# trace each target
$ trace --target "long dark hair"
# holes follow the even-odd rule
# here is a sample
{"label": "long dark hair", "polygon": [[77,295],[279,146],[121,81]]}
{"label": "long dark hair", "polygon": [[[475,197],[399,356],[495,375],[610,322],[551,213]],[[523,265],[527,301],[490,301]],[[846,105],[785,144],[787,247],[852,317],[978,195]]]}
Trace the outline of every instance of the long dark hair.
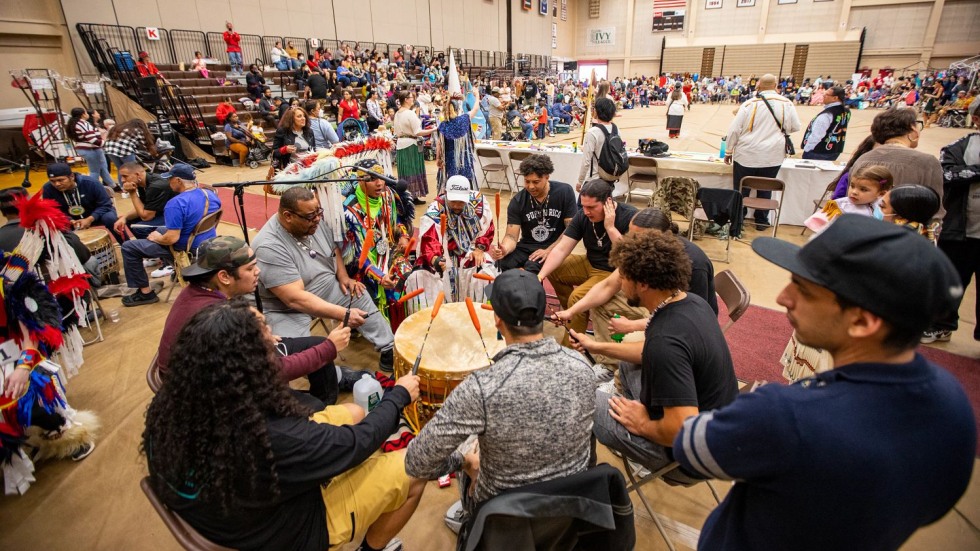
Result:
{"label": "long dark hair", "polygon": [[70,117],[66,125],[66,132],[69,138],[73,140],[78,140],[78,135],[76,125],[82,119],[82,115],[86,113],[86,109],[79,107],[75,107],[70,112]]}
{"label": "long dark hair", "polygon": [[177,496],[192,497],[227,512],[246,501],[271,499],[279,496],[278,479],[266,422],[269,416],[307,418],[311,412],[296,401],[281,377],[273,348],[265,336],[261,322],[252,308],[242,298],[218,303],[196,313],[178,334],[160,390],[148,406],[140,451],[146,455],[154,489],[170,503],[177,501]]}

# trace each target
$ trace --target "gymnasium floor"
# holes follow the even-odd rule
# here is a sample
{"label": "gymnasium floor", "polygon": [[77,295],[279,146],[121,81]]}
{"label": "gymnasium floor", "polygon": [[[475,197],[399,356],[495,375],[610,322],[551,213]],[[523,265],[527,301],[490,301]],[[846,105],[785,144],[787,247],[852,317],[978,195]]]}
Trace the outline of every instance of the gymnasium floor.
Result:
{"label": "gymnasium floor", "polygon": [[[106,340],[85,348],[86,364],[69,385],[69,397],[74,408],[95,410],[104,426],[95,452],[81,463],[64,461],[41,464],[36,475],[39,481],[22,497],[0,497],[0,549],[51,548],[158,550],[180,549],[139,490],[139,479],[146,474],[145,462],[137,452],[146,407],[152,395],[145,382],[146,367],[155,352],[169,304],[162,303],[136,308],[122,308],[119,297],[102,300],[106,311],[119,310],[121,323],[102,325]],[[714,504],[706,485],[677,489],[658,482],[643,489],[667,525],[677,547],[695,547],[697,532]],[[902,549],[915,550],[943,550],[976,549],[980,546],[980,481],[975,479],[955,510],[933,525],[918,531]],[[431,482],[412,521],[400,535],[409,551],[436,551],[454,549],[455,538],[442,522],[444,512],[457,496],[456,486],[443,490]],[[777,309],[776,296],[788,280],[787,273],[758,258],[745,243],[732,244],[732,263],[716,263],[716,270],[733,269],[751,292],[753,305]],[[733,116],[734,105],[695,105],[685,117],[681,139],[668,141],[674,151],[715,151]],[[635,147],[639,138],[656,138],[666,141],[664,107],[622,112],[616,120],[629,147]],[[976,359],[980,370],[980,344],[972,339],[977,284],[973,281],[962,306],[960,327],[944,350]],[[637,550],[666,550],[664,542],[636,498]],[[215,166],[200,173],[202,181],[212,183],[263,178],[267,167],[254,170]],[[940,148],[968,131],[933,127],[923,132],[919,149],[937,155]],[[875,111],[854,111],[845,152],[849,153],[866,136]],[[376,354],[361,340],[342,353],[342,364],[356,366],[376,366]],[[779,237],[801,244],[805,241],[797,228],[780,226]],[[708,239],[697,243],[713,257],[722,253],[724,243]],[[21,184],[20,175],[0,175],[0,188]],[[221,222],[219,234],[241,234],[233,222]],[[820,109],[798,108],[804,126]],[[545,140],[551,142],[581,141],[579,132]],[[31,191],[39,190],[46,179],[42,172],[34,172]],[[120,214],[130,211],[130,202],[115,196]],[[614,456],[600,448],[600,460],[619,466]],[[435,181],[435,164],[428,162],[431,189]],[[249,227],[260,227],[262,220],[249,220]],[[714,485],[722,493],[728,490],[723,482]],[[746,236],[749,240],[760,234],[748,229]],[[792,137],[798,145],[801,132]]]}

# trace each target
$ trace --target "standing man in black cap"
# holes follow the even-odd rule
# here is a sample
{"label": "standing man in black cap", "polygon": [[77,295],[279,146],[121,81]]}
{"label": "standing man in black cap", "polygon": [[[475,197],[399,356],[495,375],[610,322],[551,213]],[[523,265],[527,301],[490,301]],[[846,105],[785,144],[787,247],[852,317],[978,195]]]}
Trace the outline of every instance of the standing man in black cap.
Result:
{"label": "standing man in black cap", "polygon": [[42,188],[42,197],[56,201],[61,209],[71,220],[73,230],[87,229],[92,226],[104,226],[122,243],[122,238],[113,229],[118,218],[113,202],[97,179],[73,172],[67,163],[52,163],[47,166],[47,173],[49,180]]}
{"label": "standing man in black cap", "polygon": [[829,351],[837,367],[789,386],[770,384],[738,397],[730,406],[688,418],[674,442],[674,456],[683,468],[707,477],[737,481],[727,497],[708,518],[700,534],[699,549],[898,549],[915,530],[944,516],[966,490],[973,468],[977,440],[973,409],[957,379],[914,352],[922,331],[956,305],[964,289],[951,262],[925,239],[904,228],[862,216],[846,214],[802,248],[771,238],[756,238],[752,247],[758,254],[791,272],[791,282],[778,297],[801,343]]}
{"label": "standing man in black cap", "polygon": [[[463,511],[470,513],[476,505],[508,489],[571,475],[586,470],[589,461],[595,384],[592,369],[581,354],[563,347],[543,334],[546,298],[544,288],[532,273],[520,270],[510,270],[500,275],[491,286],[496,326],[508,345],[494,356],[492,366],[471,374],[454,389],[443,406],[409,445],[405,467],[410,476],[431,480],[455,471],[465,471],[474,487],[471,494],[463,490],[464,505],[453,506],[446,521],[458,529]],[[471,435],[478,435],[479,450],[464,455],[456,449]]]}

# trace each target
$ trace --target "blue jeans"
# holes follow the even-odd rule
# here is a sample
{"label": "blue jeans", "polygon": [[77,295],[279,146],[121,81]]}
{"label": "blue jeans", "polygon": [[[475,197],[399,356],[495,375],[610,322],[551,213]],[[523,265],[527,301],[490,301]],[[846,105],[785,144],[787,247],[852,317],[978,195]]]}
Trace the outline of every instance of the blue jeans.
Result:
{"label": "blue jeans", "polygon": [[139,289],[149,287],[149,279],[143,265],[143,259],[152,258],[164,259],[165,263],[174,261],[169,248],[145,239],[124,241],[121,248],[123,261],[123,265],[128,287]]}
{"label": "blue jeans", "polygon": [[228,52],[227,51],[232,72],[243,73],[243,58],[241,52]]}
{"label": "blue jeans", "polygon": [[279,59],[281,60],[275,63],[276,68],[281,71],[288,71],[291,67],[289,60],[285,59]]}
{"label": "blue jeans", "polygon": [[[109,154],[105,154],[105,156],[112,164],[116,166],[117,171],[124,163],[136,161],[136,155],[132,154],[122,157],[117,156]],[[122,181],[120,176],[118,185],[122,186]]]}
{"label": "blue jeans", "polygon": [[532,140],[534,136],[533,123],[523,123],[522,121],[521,126],[526,138],[529,140]]}
{"label": "blue jeans", "polygon": [[127,222],[127,225],[134,236],[138,239],[144,239],[157,228],[165,225],[165,220],[164,215],[161,211],[156,217],[148,221],[137,219]]}
{"label": "blue jeans", "polygon": [[76,148],[76,152],[85,159],[89,171],[89,175],[95,178],[101,178],[103,185],[110,187],[115,187],[116,185],[112,178],[105,155],[102,149],[96,149]]}

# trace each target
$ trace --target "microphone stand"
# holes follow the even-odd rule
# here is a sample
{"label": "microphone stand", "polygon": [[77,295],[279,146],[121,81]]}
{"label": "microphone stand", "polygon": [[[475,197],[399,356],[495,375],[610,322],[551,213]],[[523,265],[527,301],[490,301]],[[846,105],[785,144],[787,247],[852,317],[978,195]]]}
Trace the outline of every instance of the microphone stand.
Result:
{"label": "microphone stand", "polygon": [[[249,236],[244,203],[244,196],[246,187],[270,184],[274,181],[266,180],[255,180],[257,181],[235,182],[229,182],[210,184],[214,188],[234,188],[233,193],[236,200],[236,216],[239,222],[245,242],[250,245],[250,241]],[[299,184],[341,182],[348,182],[351,178],[317,178],[315,179],[308,179],[279,181],[275,183],[292,185]],[[257,287],[254,293],[257,309],[262,312],[262,304]],[[343,169],[348,169],[351,167],[339,167],[326,173],[325,175]]]}
{"label": "microphone stand", "polygon": [[24,179],[21,185],[24,188],[31,188],[31,183],[29,178],[31,166],[30,156],[26,155],[23,163],[19,163],[8,158],[0,157],[0,162],[11,164],[11,170],[15,170],[24,169]]}

